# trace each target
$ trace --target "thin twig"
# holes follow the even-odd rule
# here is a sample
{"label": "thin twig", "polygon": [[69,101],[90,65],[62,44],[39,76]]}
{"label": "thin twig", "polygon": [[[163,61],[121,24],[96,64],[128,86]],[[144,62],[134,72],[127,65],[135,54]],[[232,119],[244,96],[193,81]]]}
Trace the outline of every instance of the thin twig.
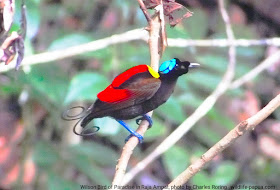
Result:
{"label": "thin twig", "polygon": [[[70,57],[80,55],[84,53],[91,52],[106,48],[107,47],[111,45],[116,44],[128,42],[130,41],[142,39],[143,40],[147,38],[148,32],[141,28],[142,29],[137,29],[129,31],[126,32],[121,34],[115,35],[102,39],[83,44],[75,46],[61,50],[59,50],[37,54],[31,56],[25,57],[21,65],[22,66],[28,66],[41,63],[46,63],[59,60]],[[14,64],[8,64],[10,65],[0,67],[0,73],[8,71],[14,68]]]}
{"label": "thin twig", "polygon": [[[160,59],[159,48],[161,45],[159,44],[160,24],[160,20],[158,14],[152,17],[146,15],[147,14],[143,11],[146,10],[142,0],[138,0],[140,6],[144,13],[148,21],[149,27],[149,44],[151,59],[151,66],[154,70],[158,70],[159,61]],[[113,187],[117,187],[121,184],[130,158],[133,152],[133,151],[138,144],[139,143],[137,137],[133,137],[128,140],[128,141],[124,146],[124,147],[119,160],[116,166],[116,170],[114,178],[112,184]],[[148,127],[149,123],[145,120],[143,120],[140,124],[136,132],[144,136],[144,134],[148,129]],[[151,116],[153,112],[149,112],[148,115]],[[147,18],[152,18],[150,19]]]}
{"label": "thin twig", "polygon": [[244,121],[240,123],[218,142],[205,153],[201,156],[201,158],[196,161],[177,177],[168,185],[169,190],[171,186],[179,186],[184,184],[193,176],[202,169],[204,165],[211,161],[214,157],[220,153],[234,142],[247,131],[252,130],[261,122],[265,119],[280,106],[280,94],[278,94],[275,98],[270,101],[266,106],[257,113],[251,117]]}
{"label": "thin twig", "polygon": [[[204,101],[195,111],[191,116],[187,119],[176,129],[159,145],[155,149],[152,153],[151,153],[126,174],[123,181],[123,186],[129,182],[141,171],[149,164],[158,157],[174,145],[178,141],[193,127],[195,123],[208,113],[208,112],[214,105],[220,96],[224,94],[228,88],[234,76],[235,67],[236,61],[236,57],[235,46],[231,45],[229,49],[229,64],[226,72],[222,80],[212,94],[207,97]],[[222,16],[226,26],[226,31],[229,41],[234,41],[234,37],[227,12],[225,10],[222,0],[219,0],[219,4]]]}
{"label": "thin twig", "polygon": [[161,30],[160,35],[160,40],[161,44],[160,48],[161,47],[164,49],[160,49],[160,55],[162,55],[162,54],[165,50],[165,49],[168,45],[166,32],[165,27],[164,12],[162,0],[160,0],[160,5],[158,5],[155,9],[158,13],[160,21],[160,28],[161,26],[160,32]]}
{"label": "thin twig", "polygon": [[[25,57],[21,65],[22,66],[28,66],[56,61],[75,56],[83,54],[88,52],[92,52],[106,48],[112,45],[122,43],[126,43],[132,41],[139,40],[148,41],[148,32],[143,28],[131,30],[121,34],[117,34],[103,39],[98,40],[83,44],[60,50],[53,51],[41,53]],[[237,39],[231,42],[227,39],[198,40],[190,40],[178,38],[174,39],[172,38],[168,38],[167,41],[169,47],[177,47],[181,48],[193,46],[200,47],[228,47],[231,43],[235,46],[243,47],[258,46],[280,46],[280,38],[256,39]],[[0,67],[0,73],[10,71],[8,70],[14,69],[15,65],[11,63],[11,64]],[[0,56],[1,54],[1,49],[0,50]]]}
{"label": "thin twig", "polygon": [[146,7],[143,1],[141,0],[137,0],[140,6],[140,8],[142,11],[148,22],[149,23],[150,23],[152,19],[148,12]]}

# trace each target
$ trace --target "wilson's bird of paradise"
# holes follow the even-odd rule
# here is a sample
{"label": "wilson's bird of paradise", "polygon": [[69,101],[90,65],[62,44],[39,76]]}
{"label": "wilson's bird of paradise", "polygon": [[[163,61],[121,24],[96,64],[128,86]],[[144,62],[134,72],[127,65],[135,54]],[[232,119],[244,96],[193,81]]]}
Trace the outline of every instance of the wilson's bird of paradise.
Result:
{"label": "wilson's bird of paradise", "polygon": [[[168,61],[163,62],[159,68],[159,72],[157,72],[147,65],[140,65],[133,67],[118,75],[109,86],[99,93],[97,95],[97,99],[87,110],[80,106],[73,107],[65,111],[62,116],[65,120],[79,120],[75,125],[73,129],[75,134],[83,136],[88,136],[93,134],[99,130],[99,127],[95,126],[94,125],[95,131],[87,134],[87,126],[89,122],[96,118],[108,117],[112,117],[131,133],[127,139],[135,135],[141,143],[143,141],[143,137],[128,126],[123,120],[127,120],[142,116],[136,120],[137,124],[142,120],[147,120],[150,128],[152,125],[152,119],[146,114],[155,109],[166,102],[173,92],[178,78],[182,75],[188,73],[189,69],[199,67],[199,64],[186,61],[180,61],[177,57]],[[83,110],[81,114],[77,115],[70,115],[69,112],[76,108],[82,108]],[[80,134],[76,131],[76,127],[79,123],[83,130]]]}

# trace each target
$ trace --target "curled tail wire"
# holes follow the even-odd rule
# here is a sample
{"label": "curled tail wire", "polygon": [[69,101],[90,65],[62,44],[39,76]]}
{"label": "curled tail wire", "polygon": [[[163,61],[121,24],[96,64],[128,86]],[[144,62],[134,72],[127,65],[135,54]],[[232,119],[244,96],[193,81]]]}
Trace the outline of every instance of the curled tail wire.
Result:
{"label": "curled tail wire", "polygon": [[[73,107],[72,107],[63,112],[61,118],[67,121],[71,121],[78,120],[75,124],[73,128],[73,130],[74,134],[85,137],[85,136],[89,136],[93,135],[99,131],[100,127],[96,126],[84,126],[83,128],[80,124],[80,127],[82,127],[82,131],[79,134],[76,129],[77,127],[83,120],[88,114],[89,110],[82,106],[75,106]],[[78,114],[74,115],[70,114],[74,109],[78,109],[76,108],[81,109],[81,112]]]}

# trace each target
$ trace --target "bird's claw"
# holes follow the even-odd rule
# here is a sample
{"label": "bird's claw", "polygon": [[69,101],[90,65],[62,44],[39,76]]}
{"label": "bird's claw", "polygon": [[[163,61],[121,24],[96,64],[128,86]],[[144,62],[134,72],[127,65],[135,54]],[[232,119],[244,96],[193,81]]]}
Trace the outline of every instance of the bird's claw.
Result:
{"label": "bird's claw", "polygon": [[139,125],[141,124],[139,123],[143,120],[146,120],[149,124],[149,126],[147,127],[151,128],[153,124],[152,118],[146,114],[144,115],[140,118],[136,119],[136,123]]}
{"label": "bird's claw", "polygon": [[143,143],[143,136],[137,133],[133,133],[135,134],[131,134],[125,139],[125,143],[132,137],[134,136],[138,138],[139,142],[139,144]]}
{"label": "bird's claw", "polygon": [[124,121],[120,120],[115,120],[118,122],[126,129],[131,133],[126,139],[125,142],[126,142],[133,136],[137,137],[139,141],[139,143],[142,143],[143,141],[143,136],[139,134],[135,131],[130,128]]}

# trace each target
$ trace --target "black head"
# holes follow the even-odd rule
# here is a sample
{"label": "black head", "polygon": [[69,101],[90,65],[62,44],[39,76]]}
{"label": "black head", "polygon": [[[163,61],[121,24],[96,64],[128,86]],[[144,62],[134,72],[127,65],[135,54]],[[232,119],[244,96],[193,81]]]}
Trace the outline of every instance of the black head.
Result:
{"label": "black head", "polygon": [[160,67],[159,69],[159,73],[161,77],[166,76],[171,76],[178,77],[182,75],[187,73],[189,70],[189,68],[194,68],[199,66],[199,64],[195,63],[190,63],[189,61],[185,61],[181,62],[179,59],[175,58],[168,61],[163,62]]}

